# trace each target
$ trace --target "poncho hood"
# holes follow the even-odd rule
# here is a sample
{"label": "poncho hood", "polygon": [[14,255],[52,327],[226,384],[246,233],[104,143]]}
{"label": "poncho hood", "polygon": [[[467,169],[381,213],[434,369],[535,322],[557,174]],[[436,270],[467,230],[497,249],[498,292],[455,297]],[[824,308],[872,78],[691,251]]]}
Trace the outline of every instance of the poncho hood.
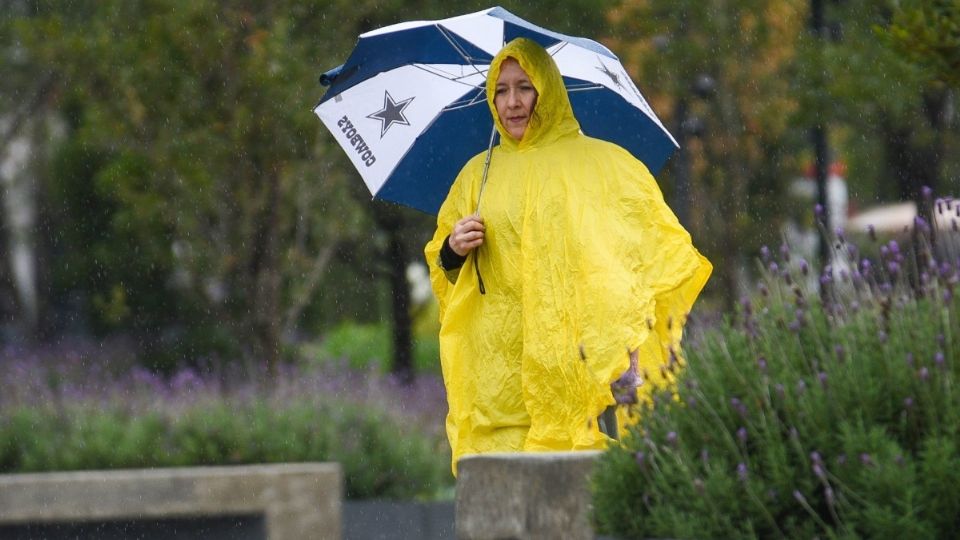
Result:
{"label": "poncho hood", "polygon": [[[505,150],[519,150],[551,143],[561,137],[579,132],[580,126],[574,115],[563,81],[561,73],[547,51],[534,41],[524,38],[517,38],[508,43],[495,57],[491,63],[486,84],[487,101],[500,136],[500,145]],[[537,102],[531,119],[522,140],[518,141],[509,134],[500,119],[494,102],[497,81],[502,63],[509,58],[515,59],[527,74],[538,93]]]}

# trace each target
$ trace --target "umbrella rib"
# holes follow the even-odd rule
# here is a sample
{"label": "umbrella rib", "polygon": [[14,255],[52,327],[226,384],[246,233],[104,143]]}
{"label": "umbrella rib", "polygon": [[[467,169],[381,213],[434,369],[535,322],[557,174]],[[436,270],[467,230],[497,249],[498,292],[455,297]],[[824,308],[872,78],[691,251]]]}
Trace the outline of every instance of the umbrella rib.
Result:
{"label": "umbrella rib", "polygon": [[461,47],[459,45],[450,35],[449,30],[439,25],[435,25],[438,30],[441,34],[450,44],[453,48],[463,59],[466,63],[475,69],[478,75],[482,75],[482,71],[477,66],[474,62],[475,59],[467,54],[465,50]]}
{"label": "umbrella rib", "polygon": [[552,52],[550,54],[551,57],[555,56],[558,53],[570,43],[566,41],[560,41],[558,47]]}
{"label": "umbrella rib", "polygon": [[[474,75],[456,75],[452,73],[447,73],[432,66],[427,64],[412,64],[413,67],[420,69],[426,72],[453,82],[479,89],[480,85],[464,82],[462,80]],[[480,74],[482,77],[482,72]]]}
{"label": "umbrella rib", "polygon": [[606,88],[603,85],[595,83],[591,83],[584,85],[577,85],[567,86],[566,89],[569,92],[587,91],[594,90],[602,90]]}

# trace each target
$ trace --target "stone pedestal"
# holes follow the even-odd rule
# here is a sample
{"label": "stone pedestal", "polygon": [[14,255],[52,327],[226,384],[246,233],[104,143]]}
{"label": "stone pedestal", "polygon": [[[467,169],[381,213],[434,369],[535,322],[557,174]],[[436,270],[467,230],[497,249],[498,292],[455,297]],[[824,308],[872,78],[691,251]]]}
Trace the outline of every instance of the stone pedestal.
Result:
{"label": "stone pedestal", "polygon": [[589,477],[594,463],[601,452],[586,452],[485,454],[465,457],[458,462],[458,475],[456,491],[456,533],[459,540],[477,540],[594,539],[594,534],[589,519],[590,506]]}
{"label": "stone pedestal", "polygon": [[267,540],[300,540],[305,538],[339,540],[341,536],[342,473],[339,465],[334,463],[305,463],[226,467],[204,467],[0,475],[0,525],[151,520],[175,518],[238,516],[263,516]]}

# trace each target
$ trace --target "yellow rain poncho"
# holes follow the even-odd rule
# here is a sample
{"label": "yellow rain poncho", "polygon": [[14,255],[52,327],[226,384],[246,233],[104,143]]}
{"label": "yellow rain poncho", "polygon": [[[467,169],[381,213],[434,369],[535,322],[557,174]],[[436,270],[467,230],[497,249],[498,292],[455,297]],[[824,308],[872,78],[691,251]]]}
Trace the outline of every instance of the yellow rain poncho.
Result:
{"label": "yellow rain poncho", "polygon": [[[690,237],[666,205],[659,188],[644,165],[619,146],[581,134],[557,68],[544,49],[530,40],[518,39],[507,44],[491,63],[487,84],[488,102],[502,141],[493,151],[480,211],[486,227],[484,244],[468,258],[453,282],[437,264],[441,248],[457,220],[476,211],[485,153],[475,156],[461,170],[439,212],[437,232],[425,248],[433,289],[439,302],[441,363],[449,404],[446,426],[454,463],[465,454],[501,451],[547,451],[603,448],[609,439],[598,429],[596,418],[614,401],[610,386],[629,366],[628,351],[639,349],[639,369],[647,378],[640,391],[656,383],[669,359],[669,348],[678,343],[684,319],[711,272],[711,264],[692,246]],[[517,60],[539,93],[533,116],[521,141],[511,138],[498,118],[493,100],[501,63],[507,56]],[[487,293],[478,290],[477,263]]]}

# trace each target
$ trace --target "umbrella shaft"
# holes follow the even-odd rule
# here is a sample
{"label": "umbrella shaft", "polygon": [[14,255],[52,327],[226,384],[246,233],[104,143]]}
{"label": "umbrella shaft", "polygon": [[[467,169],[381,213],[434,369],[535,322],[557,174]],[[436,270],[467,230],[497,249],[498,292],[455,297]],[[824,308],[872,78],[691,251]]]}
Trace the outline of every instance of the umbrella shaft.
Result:
{"label": "umbrella shaft", "polygon": [[479,216],[480,212],[480,204],[485,186],[487,181],[490,162],[491,161],[492,151],[496,135],[496,125],[494,125],[492,129],[485,160],[481,183],[478,195],[476,209],[475,213]]}

